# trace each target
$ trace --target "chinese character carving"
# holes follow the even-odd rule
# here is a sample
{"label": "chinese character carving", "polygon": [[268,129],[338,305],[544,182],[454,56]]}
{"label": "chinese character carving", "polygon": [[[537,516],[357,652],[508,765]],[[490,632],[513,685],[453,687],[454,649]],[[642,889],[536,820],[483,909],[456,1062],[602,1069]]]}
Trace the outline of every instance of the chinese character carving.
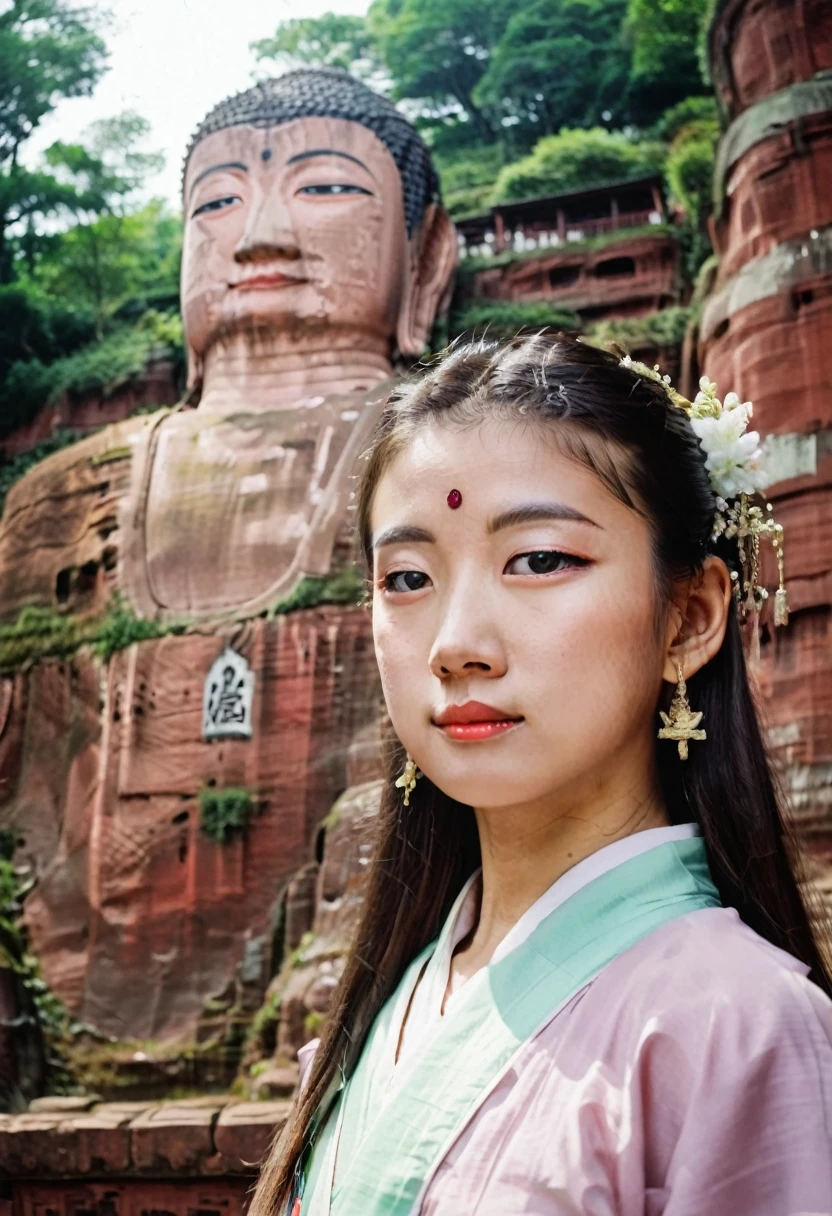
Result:
{"label": "chinese character carving", "polygon": [[228,738],[252,738],[252,708],[255,677],[244,657],[227,647],[212,665],[205,682],[203,701],[203,736],[206,740]]}

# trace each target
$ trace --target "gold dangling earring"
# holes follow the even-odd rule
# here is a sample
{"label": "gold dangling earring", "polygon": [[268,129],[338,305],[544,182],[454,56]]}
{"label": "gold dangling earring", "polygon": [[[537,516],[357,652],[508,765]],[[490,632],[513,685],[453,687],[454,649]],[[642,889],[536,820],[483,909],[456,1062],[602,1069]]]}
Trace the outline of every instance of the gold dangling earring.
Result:
{"label": "gold dangling earring", "polygon": [[660,716],[664,723],[658,734],[658,738],[676,741],[678,745],[679,755],[682,760],[688,759],[688,740],[705,740],[707,736],[705,731],[696,729],[703,718],[703,712],[692,712],[688,700],[683,667],[677,663],[678,681],[668,715],[660,710]]}
{"label": "gold dangling earring", "polygon": [[395,781],[395,786],[404,788],[404,797],[403,802],[405,807],[409,805],[410,794],[415,787],[417,779],[423,775],[412,758],[409,753],[406,753],[406,763],[404,771],[400,777]]}

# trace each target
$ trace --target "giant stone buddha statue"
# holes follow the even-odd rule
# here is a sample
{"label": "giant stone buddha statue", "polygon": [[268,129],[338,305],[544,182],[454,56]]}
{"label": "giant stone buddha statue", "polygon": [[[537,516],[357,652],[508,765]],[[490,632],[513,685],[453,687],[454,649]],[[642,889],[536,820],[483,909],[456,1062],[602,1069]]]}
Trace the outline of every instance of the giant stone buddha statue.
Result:
{"label": "giant stone buddha statue", "polygon": [[[335,797],[365,771],[348,763],[351,742],[373,728],[379,704],[367,615],[359,606],[317,607],[273,615],[307,575],[325,576],[352,562],[348,504],[352,476],[397,369],[421,354],[451,284],[456,258],[455,232],[439,200],[436,175],[425,143],[394,106],[339,69],[291,71],[220,103],[199,126],[185,159],[182,306],[189,365],[188,397],[181,407],[110,426],[36,466],[10,491],[0,527],[0,618],[8,623],[31,605],[91,622],[109,612],[116,592],[136,616],[156,621],[164,635],[120,649],[104,663],[83,648],[67,659],[41,659],[3,677],[0,700],[0,826],[13,826],[38,881],[25,909],[32,947],[48,981],[76,1014],[110,1034],[138,1040],[191,1033],[207,1000],[248,983],[254,1003],[271,970],[277,901],[292,873],[314,859],[316,833]],[[240,663],[251,671],[252,700],[249,731],[204,733],[204,694],[211,667],[228,652],[224,678],[231,688]],[[224,843],[207,835],[199,814],[205,792],[247,789],[257,813]]]}

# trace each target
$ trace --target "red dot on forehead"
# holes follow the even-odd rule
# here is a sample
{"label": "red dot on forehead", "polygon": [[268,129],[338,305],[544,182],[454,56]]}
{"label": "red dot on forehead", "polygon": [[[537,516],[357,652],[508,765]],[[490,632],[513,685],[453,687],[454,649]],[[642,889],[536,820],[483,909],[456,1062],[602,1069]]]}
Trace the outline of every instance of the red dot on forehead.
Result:
{"label": "red dot on forehead", "polygon": [[461,492],[457,489],[452,489],[447,496],[447,502],[450,508],[455,509],[461,505],[462,499]]}

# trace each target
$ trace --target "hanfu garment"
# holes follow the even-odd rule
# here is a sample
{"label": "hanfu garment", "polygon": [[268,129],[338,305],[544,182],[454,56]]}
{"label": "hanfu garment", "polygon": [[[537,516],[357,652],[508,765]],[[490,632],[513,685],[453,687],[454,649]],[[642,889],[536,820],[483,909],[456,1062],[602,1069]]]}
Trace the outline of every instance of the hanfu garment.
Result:
{"label": "hanfu garment", "polygon": [[[806,978],[807,967],[766,942],[718,903],[695,827],[688,825],[642,832],[606,847],[561,876],[508,934],[488,965],[446,997],[452,951],[476,921],[479,896],[476,876],[462,892],[439,938],[411,968],[377,1019],[353,1078],[340,1094],[315,1150],[302,1203],[303,1216],[656,1216],[830,1216],[832,1212],[832,1002]],[[525,989],[545,991],[556,1002],[531,1033],[524,1032],[540,1011]],[[479,1092],[447,1113],[469,1084]],[[512,1029],[523,1039],[513,1048]]]}

